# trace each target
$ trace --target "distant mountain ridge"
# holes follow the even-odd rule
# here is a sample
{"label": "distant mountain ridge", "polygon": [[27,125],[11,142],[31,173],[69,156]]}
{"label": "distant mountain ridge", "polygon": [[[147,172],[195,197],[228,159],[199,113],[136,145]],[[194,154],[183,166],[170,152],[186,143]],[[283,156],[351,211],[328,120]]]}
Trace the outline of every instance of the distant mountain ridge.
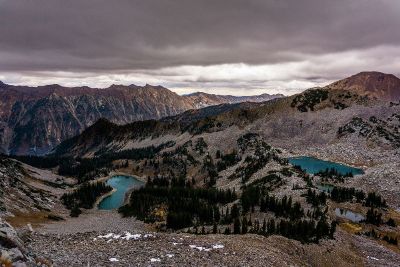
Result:
{"label": "distant mountain ridge", "polygon": [[[124,124],[141,120],[158,119],[179,114],[187,110],[226,103],[236,103],[241,102],[238,97],[230,97],[202,94],[200,99],[195,96],[181,96],[164,87],[148,85],[142,86],[131,85],[127,86],[121,85],[112,85],[106,89],[91,88],[86,86],[80,87],[65,87],[58,84],[34,87],[22,86],[13,86],[0,82],[0,151],[4,153],[17,154],[43,154],[48,152],[62,141],[77,135],[100,118],[104,118],[118,124]],[[259,99],[272,99],[265,95]],[[211,101],[205,101],[208,97],[214,99]],[[248,101],[246,97],[242,101]],[[200,104],[202,100],[206,104]]]}
{"label": "distant mountain ridge", "polygon": [[[364,81],[363,78],[369,80],[371,75],[362,73],[340,81],[324,88],[313,88],[296,95],[276,99],[263,103],[248,103],[219,105],[192,111],[187,111],[182,114],[157,120],[135,122],[127,125],[114,125],[106,121],[102,121],[93,125],[80,135],[64,142],[55,150],[58,155],[88,156],[103,151],[117,151],[124,148],[129,148],[132,143],[138,143],[147,138],[152,140],[164,136],[166,140],[185,134],[189,136],[222,132],[228,129],[246,129],[258,125],[273,137],[291,135],[299,142],[318,141],[320,136],[316,132],[326,128],[325,123],[337,125],[336,129],[331,126],[330,131],[336,133],[328,138],[330,142],[336,141],[344,136],[351,136],[353,130],[361,128],[358,124],[349,124],[357,115],[373,114],[382,118],[382,125],[390,125],[386,127],[365,126],[372,135],[365,138],[381,146],[385,141],[389,147],[398,147],[398,135],[395,131],[396,127],[384,122],[388,117],[387,110],[384,112],[379,110],[392,106],[386,101],[386,94],[371,95],[369,88],[379,81]],[[309,123],[310,136],[301,140],[302,133],[305,131],[302,125]],[[338,136],[339,126],[346,130]],[[383,75],[383,79],[391,79],[391,75]],[[314,114],[330,113],[322,117]],[[383,86],[382,91],[388,90],[389,86]],[[310,123],[310,117],[314,117],[314,121]],[[292,121],[296,117],[300,120]],[[372,138],[372,136],[379,136],[379,138]]]}
{"label": "distant mountain ridge", "polygon": [[282,94],[275,94],[271,95],[269,94],[265,94],[250,96],[244,96],[222,95],[209,94],[202,92],[196,92],[191,94],[185,95],[185,97],[191,99],[192,103],[194,104],[196,108],[202,108],[207,106],[216,105],[223,103],[227,103],[234,104],[232,103],[251,102],[263,102],[271,100],[277,98],[286,97]]}
{"label": "distant mountain ridge", "polygon": [[[0,151],[4,153],[17,154],[42,154],[47,153],[60,143],[80,133],[101,118],[106,119],[115,124],[127,124],[132,122],[165,118],[170,122],[175,120],[188,125],[196,118],[202,120],[206,117],[216,115],[233,109],[242,110],[238,112],[246,113],[250,106],[243,105],[235,106],[235,104],[246,102],[258,103],[279,98],[286,99],[281,95],[238,96],[209,94],[200,92],[181,96],[161,86],[113,85],[104,89],[84,87],[65,87],[58,85],[51,85],[35,87],[15,86],[0,83]],[[362,72],[345,79],[340,80],[323,88],[324,90],[343,91],[349,91],[357,95],[375,98],[381,101],[400,101],[400,79],[393,75],[376,72]],[[295,104],[299,110],[306,110],[314,108],[304,99],[299,98]],[[346,108],[346,101],[335,103],[336,108]],[[198,111],[194,110],[212,106],[218,107]],[[173,117],[189,110],[193,110],[180,116]]]}

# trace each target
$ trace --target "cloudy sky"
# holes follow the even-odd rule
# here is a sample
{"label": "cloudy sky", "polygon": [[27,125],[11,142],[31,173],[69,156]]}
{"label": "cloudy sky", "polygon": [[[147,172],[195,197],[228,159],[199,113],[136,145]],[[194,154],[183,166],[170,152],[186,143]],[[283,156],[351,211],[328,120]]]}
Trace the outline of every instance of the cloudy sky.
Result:
{"label": "cloudy sky", "polygon": [[249,95],[264,93],[278,93],[291,94],[313,86],[324,85],[332,81],[366,70],[376,70],[400,76],[400,0],[174,0],[0,0],[0,80],[12,84],[40,85],[56,83],[69,86],[87,85],[95,87],[106,87],[112,84],[161,84],[181,94],[197,91],[222,94]]}

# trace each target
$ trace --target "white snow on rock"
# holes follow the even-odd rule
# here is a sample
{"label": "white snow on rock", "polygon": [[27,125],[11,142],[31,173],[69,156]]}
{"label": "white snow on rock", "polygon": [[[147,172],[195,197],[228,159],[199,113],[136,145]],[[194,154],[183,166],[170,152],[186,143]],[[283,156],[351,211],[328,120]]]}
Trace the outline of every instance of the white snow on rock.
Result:
{"label": "white snow on rock", "polygon": [[98,237],[93,239],[94,242],[95,240],[96,242],[97,238],[102,239],[107,239],[107,242],[109,242],[113,240],[119,240],[117,239],[129,241],[130,239],[137,240],[142,240],[146,239],[153,238],[156,236],[152,234],[132,234],[128,232],[124,232],[126,233],[123,235],[111,233],[105,234],[107,235],[99,235]]}
{"label": "white snow on rock", "polygon": [[199,250],[200,251],[204,251],[208,252],[214,249],[214,250],[216,249],[220,249],[224,248],[224,245],[220,244],[216,244],[209,248],[209,247],[198,246],[194,245],[189,245],[190,248]]}
{"label": "white snow on rock", "polygon": [[113,257],[114,258],[110,258],[109,261],[112,262],[119,262],[119,260],[118,259]]}
{"label": "white snow on rock", "polygon": [[113,233],[110,233],[106,235],[99,235],[98,238],[104,238],[108,239],[112,237],[113,235]]}
{"label": "white snow on rock", "polygon": [[193,245],[189,245],[190,247],[190,248],[199,250],[200,251],[211,251],[211,248],[207,248],[200,246]]}
{"label": "white snow on rock", "polygon": [[161,259],[159,258],[152,258],[151,257],[150,262],[161,262]]}

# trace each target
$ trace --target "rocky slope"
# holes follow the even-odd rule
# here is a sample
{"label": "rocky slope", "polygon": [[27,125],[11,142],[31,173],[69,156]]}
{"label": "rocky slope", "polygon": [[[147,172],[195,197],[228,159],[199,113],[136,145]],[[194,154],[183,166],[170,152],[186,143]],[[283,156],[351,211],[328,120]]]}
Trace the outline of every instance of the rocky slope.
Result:
{"label": "rocky slope", "polygon": [[63,236],[52,234],[35,234],[29,246],[36,252],[50,258],[56,266],[106,266],[258,266],[374,266],[391,266],[395,267],[400,259],[399,255],[384,248],[374,246],[373,242],[361,236],[357,242],[351,242],[348,234],[341,232],[336,241],[325,241],[321,244],[303,245],[299,242],[279,236],[264,237],[255,235],[237,235],[233,236],[221,235],[204,235],[164,234],[154,233],[155,238],[123,240],[103,239],[97,237],[112,233],[123,236],[125,232],[108,231],[110,232],[95,232]]}
{"label": "rocky slope", "polygon": [[327,88],[334,89],[342,89],[351,91],[356,93],[360,95],[368,95],[382,100],[391,101],[400,101],[400,79],[392,74],[386,74],[378,72],[362,72],[348,78],[335,82],[327,86]]}
{"label": "rocky slope", "polygon": [[[180,96],[163,87],[147,85],[143,87],[133,85],[127,86],[113,85],[105,89],[100,89],[85,87],[68,88],[57,85],[52,85],[36,87],[14,86],[0,83],[0,151],[4,153],[17,154],[45,154],[62,141],[78,134],[99,119],[104,118],[118,124],[124,124],[139,120],[156,119],[177,114],[190,109],[225,103],[248,101],[252,100],[261,101],[270,99],[279,96],[272,96],[264,95],[259,98],[250,98],[228,97],[202,94],[197,96]],[[212,97],[212,101],[204,100]]]}
{"label": "rocky slope", "polygon": [[74,184],[74,180],[56,175],[49,171],[35,168],[12,159],[1,156],[0,159],[0,216],[14,216],[23,213],[31,213],[50,212],[54,207],[57,201],[57,199],[64,191],[64,187]]}
{"label": "rocky slope", "polygon": [[[40,263],[43,266],[48,266],[46,260],[37,256],[25,246],[25,239],[20,237],[20,235],[25,236],[26,230],[31,231],[38,224],[53,220],[62,220],[62,217],[56,216],[53,212],[56,208],[58,204],[58,199],[65,191],[65,187],[74,183],[74,180],[59,176],[54,174],[49,171],[35,168],[6,157],[2,156],[0,158],[0,266],[36,266]],[[19,233],[13,226],[23,227],[26,228]]]}

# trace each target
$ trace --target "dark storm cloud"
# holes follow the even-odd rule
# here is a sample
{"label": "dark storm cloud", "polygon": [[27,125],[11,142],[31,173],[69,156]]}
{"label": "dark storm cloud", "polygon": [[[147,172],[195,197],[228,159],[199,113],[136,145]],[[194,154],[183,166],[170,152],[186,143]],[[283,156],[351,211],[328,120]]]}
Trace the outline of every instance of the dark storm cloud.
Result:
{"label": "dark storm cloud", "polygon": [[400,34],[398,34],[400,23],[400,3],[396,0],[337,0],[333,1],[311,0],[294,1],[276,0],[211,0],[207,1],[173,0],[114,0],[0,0],[0,71],[106,71],[148,69],[185,65],[211,65],[228,63],[267,64],[303,60],[310,55],[321,55],[353,50],[361,50],[381,46],[400,46]]}

